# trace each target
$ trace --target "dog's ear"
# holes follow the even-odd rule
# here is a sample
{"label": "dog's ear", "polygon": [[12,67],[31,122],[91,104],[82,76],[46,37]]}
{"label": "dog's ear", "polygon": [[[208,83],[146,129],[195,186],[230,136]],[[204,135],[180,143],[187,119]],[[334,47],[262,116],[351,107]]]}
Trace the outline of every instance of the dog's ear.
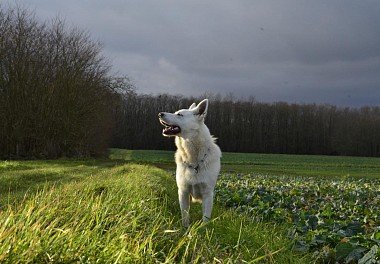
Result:
{"label": "dog's ear", "polygon": [[194,110],[195,114],[198,115],[203,118],[206,116],[208,107],[208,99],[205,99],[201,101]]}
{"label": "dog's ear", "polygon": [[191,110],[195,108],[196,106],[196,104],[194,102],[189,108],[189,110]]}

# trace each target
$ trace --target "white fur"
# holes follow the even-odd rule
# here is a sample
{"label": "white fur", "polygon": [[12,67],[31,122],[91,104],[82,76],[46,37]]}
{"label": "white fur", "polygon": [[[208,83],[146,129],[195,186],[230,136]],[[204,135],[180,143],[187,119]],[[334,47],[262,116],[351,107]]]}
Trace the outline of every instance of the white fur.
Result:
{"label": "white fur", "polygon": [[192,104],[189,109],[183,109],[173,113],[160,113],[160,119],[166,123],[172,125],[180,126],[181,132],[175,135],[175,142],[177,149],[175,156],[176,166],[177,164],[176,178],[183,225],[187,227],[190,221],[189,216],[190,200],[194,201],[202,202],[203,221],[207,222],[211,217],[214,193],[214,189],[220,169],[221,150],[215,143],[215,139],[211,136],[208,128],[204,123],[204,119],[207,113],[208,105],[208,100],[206,99],[197,105]]}

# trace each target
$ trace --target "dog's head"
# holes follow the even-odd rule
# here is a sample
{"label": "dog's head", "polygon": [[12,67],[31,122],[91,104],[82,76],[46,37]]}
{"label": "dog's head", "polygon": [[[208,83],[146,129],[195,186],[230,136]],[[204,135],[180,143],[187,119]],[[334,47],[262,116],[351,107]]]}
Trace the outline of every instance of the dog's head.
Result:
{"label": "dog's head", "polygon": [[174,113],[161,112],[158,114],[160,123],[164,126],[162,134],[167,137],[176,136],[183,136],[194,132],[199,129],[204,122],[205,117],[207,113],[208,105],[208,99],[205,99],[197,105],[194,103],[187,109],[183,109],[179,110]]}

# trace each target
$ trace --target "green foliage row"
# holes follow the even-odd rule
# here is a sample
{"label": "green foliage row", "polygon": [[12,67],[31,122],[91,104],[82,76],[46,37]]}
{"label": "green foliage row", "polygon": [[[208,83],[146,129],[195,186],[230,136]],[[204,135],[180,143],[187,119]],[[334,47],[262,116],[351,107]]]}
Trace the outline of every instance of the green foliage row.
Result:
{"label": "green foliage row", "polygon": [[324,262],[355,263],[361,259],[367,258],[366,253],[376,249],[376,253],[371,260],[380,260],[380,251],[377,250],[380,245],[380,179],[336,178],[329,179],[325,178],[310,177],[272,176],[256,174],[222,174],[217,184],[216,195],[217,199],[220,203],[250,215],[255,219],[283,223],[285,222],[292,225],[288,235],[295,241],[294,251],[312,252],[316,258]]}

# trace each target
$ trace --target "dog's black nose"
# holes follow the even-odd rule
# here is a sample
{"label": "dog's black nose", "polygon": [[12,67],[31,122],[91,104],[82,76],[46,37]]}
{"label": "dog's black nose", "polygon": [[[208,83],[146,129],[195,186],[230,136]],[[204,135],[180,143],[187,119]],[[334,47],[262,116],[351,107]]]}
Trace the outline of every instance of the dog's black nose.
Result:
{"label": "dog's black nose", "polygon": [[164,116],[164,114],[165,113],[161,112],[158,114],[158,118],[159,116],[160,118]]}

